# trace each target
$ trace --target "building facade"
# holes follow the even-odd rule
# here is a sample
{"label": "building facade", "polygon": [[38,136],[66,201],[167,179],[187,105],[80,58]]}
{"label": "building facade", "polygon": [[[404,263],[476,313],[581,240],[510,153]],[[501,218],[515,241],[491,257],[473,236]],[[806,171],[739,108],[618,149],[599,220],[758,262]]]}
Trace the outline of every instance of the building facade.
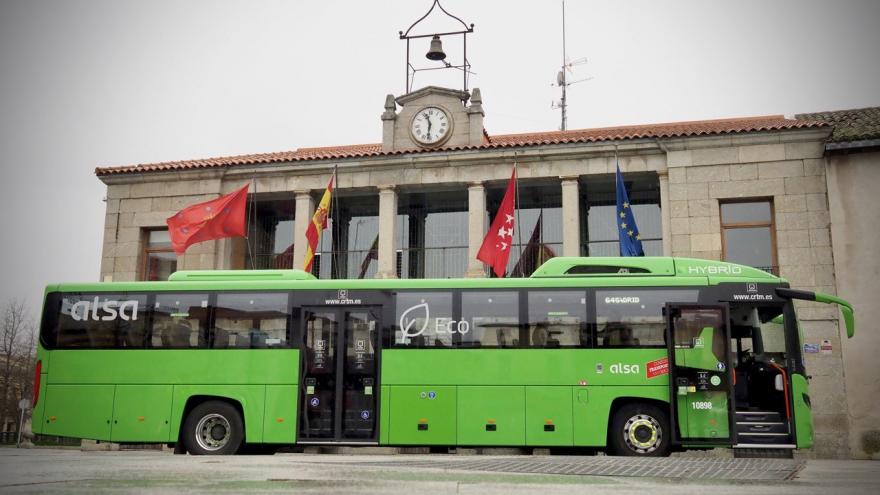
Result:
{"label": "building facade", "polygon": [[[831,353],[808,354],[816,432],[816,457],[860,456],[859,434],[877,427],[878,394],[852,393],[878,384],[877,373],[862,367],[880,342],[869,338],[870,349],[858,341],[870,334],[868,290],[874,282],[862,269],[862,255],[878,270],[868,255],[872,245],[857,232],[863,218],[877,218],[878,204],[869,191],[876,182],[877,153],[843,159],[825,150],[835,126],[820,117],[790,119],[778,116],[492,136],[483,128],[484,109],[479,88],[469,93],[430,86],[397,98],[388,95],[380,118],[383,140],[377,144],[299,149],[287,152],[97,169],[98,178],[107,185],[107,205],[101,269],[102,280],[162,279],[177,269],[302,268],[306,228],[335,168],[337,175],[330,225],[323,235],[313,273],[322,278],[488,277],[487,268],[475,257],[515,165],[518,177],[518,222],[508,272],[528,275],[535,264],[519,258],[527,245],[537,239],[545,255],[586,256],[617,255],[617,229],[614,213],[614,173],[618,166],[623,173],[647,255],[685,256],[731,261],[759,267],[787,278],[794,287],[851,297],[860,322],[856,340],[844,347],[836,308],[804,303],[798,307],[806,342],[830,345]],[[179,258],[171,252],[164,220],[184,207],[225,194],[251,181],[248,238],[210,241],[195,245]],[[853,191],[872,202],[859,208]]]}

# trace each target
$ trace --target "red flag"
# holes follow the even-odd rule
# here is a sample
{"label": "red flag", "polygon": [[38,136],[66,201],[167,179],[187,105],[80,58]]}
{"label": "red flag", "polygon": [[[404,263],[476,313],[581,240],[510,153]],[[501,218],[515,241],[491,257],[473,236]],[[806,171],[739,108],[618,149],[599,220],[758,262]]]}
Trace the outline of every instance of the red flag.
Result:
{"label": "red flag", "polygon": [[177,255],[182,255],[190,245],[209,240],[246,235],[246,210],[247,194],[249,183],[233,192],[213,200],[189,206],[166,220],[173,248]]}
{"label": "red flag", "polygon": [[488,232],[485,237],[476,257],[480,261],[492,266],[494,273],[499,277],[504,277],[510,253],[514,230],[514,221],[516,172],[514,168],[505,193],[496,215]]}

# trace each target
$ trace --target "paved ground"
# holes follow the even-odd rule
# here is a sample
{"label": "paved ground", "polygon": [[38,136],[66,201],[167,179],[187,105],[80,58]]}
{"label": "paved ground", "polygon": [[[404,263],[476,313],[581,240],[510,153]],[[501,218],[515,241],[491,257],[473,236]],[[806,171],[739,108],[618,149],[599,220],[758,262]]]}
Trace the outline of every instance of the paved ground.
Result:
{"label": "paved ground", "polygon": [[0,448],[0,493],[293,493],[411,494],[448,493],[498,494],[539,492],[543,495],[582,493],[613,495],[671,493],[684,495],[735,493],[739,495],[768,494],[880,494],[880,463],[869,461],[819,461],[692,458],[634,459],[606,457],[554,456],[371,455],[281,454],[269,456],[199,457],[173,455],[157,451],[83,452],[77,450]]}

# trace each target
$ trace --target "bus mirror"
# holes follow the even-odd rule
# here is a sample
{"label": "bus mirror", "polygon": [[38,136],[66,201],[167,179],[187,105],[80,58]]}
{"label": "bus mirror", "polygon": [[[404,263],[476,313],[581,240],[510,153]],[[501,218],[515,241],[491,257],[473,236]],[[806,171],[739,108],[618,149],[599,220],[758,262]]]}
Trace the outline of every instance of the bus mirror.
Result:
{"label": "bus mirror", "polygon": [[838,297],[822,293],[790,289],[788,288],[777,288],[776,291],[779,296],[788,298],[820,302],[828,304],[835,304],[839,306],[842,313],[848,338],[854,337],[854,309],[850,303]]}
{"label": "bus mirror", "polygon": [[841,305],[840,308],[843,315],[847,333],[847,338],[852,338],[854,335],[854,312],[852,308],[848,306]]}
{"label": "bus mirror", "polygon": [[852,338],[854,335],[854,309],[850,303],[838,297],[817,292],[815,295],[815,300],[819,302],[838,305],[842,313],[848,338]]}

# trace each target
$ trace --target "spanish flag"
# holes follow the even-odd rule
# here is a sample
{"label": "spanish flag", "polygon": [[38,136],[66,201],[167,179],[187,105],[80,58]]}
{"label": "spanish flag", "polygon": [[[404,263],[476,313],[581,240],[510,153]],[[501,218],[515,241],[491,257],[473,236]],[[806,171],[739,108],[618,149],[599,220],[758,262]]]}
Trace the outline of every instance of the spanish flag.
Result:
{"label": "spanish flag", "polygon": [[307,245],[307,249],[304,262],[304,271],[310,272],[322,231],[327,228],[327,221],[330,210],[333,184],[335,174],[331,178],[326,190],[320,202],[306,231]]}

